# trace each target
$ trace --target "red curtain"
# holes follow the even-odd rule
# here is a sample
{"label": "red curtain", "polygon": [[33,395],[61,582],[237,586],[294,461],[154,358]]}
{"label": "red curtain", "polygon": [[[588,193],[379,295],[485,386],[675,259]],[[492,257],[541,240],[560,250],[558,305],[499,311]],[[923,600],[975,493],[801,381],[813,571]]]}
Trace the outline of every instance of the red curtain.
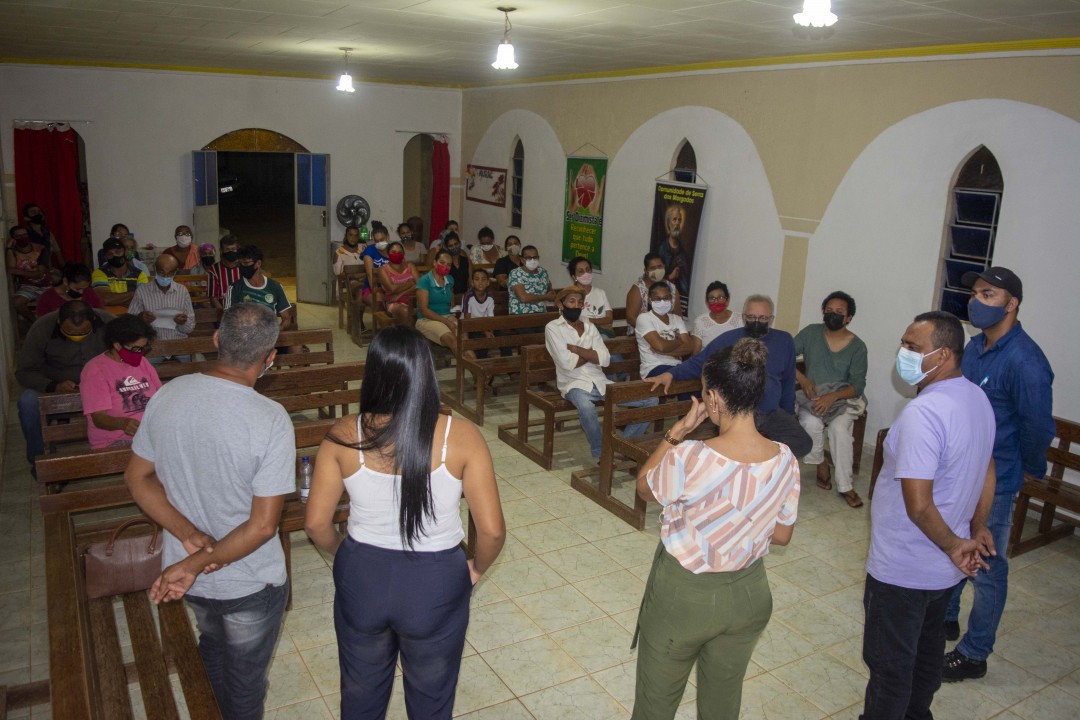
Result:
{"label": "red curtain", "polygon": [[26,204],[36,203],[45,214],[46,225],[56,237],[65,260],[81,262],[80,242],[83,231],[83,215],[78,176],[78,140],[75,132],[70,129],[59,129],[54,126],[32,128],[15,128],[14,133],[14,151],[16,198],[21,225],[22,209]]}
{"label": "red curtain", "polygon": [[429,228],[429,242],[438,238],[450,216],[450,157],[448,143],[436,138],[433,144],[432,157],[432,195]]}

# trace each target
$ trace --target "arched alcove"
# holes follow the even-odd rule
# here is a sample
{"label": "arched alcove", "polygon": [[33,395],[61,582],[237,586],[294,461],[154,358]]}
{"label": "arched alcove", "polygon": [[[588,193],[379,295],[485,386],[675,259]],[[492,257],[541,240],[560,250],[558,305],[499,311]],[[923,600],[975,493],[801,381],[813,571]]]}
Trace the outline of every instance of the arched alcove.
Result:
{"label": "arched alcove", "polygon": [[510,227],[517,229],[522,228],[523,207],[525,150],[521,139],[517,136],[514,143],[511,161],[511,212]]}
{"label": "arched alcove", "polygon": [[682,142],[675,153],[672,168],[673,177],[677,182],[696,183],[697,179],[697,159],[695,151],[689,140],[684,138]]}

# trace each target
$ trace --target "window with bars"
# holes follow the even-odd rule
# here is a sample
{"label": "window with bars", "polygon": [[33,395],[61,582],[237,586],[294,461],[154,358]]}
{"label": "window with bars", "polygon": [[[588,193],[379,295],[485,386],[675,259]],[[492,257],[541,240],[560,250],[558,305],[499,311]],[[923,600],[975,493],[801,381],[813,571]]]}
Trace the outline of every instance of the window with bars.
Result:
{"label": "window with bars", "polygon": [[677,153],[672,171],[674,180],[678,182],[693,183],[697,183],[697,164],[695,151],[688,140],[684,140]]}
{"label": "window with bars", "polygon": [[512,155],[511,174],[511,227],[518,229],[522,228],[523,200],[524,164],[525,155],[522,142],[518,139]]}
{"label": "window with bars", "polygon": [[952,189],[946,222],[938,306],[965,321],[968,319],[968,303],[971,293],[961,282],[963,275],[971,270],[979,272],[992,265],[995,240],[1004,188],[1002,174],[995,157],[985,146],[980,146],[961,167]]}

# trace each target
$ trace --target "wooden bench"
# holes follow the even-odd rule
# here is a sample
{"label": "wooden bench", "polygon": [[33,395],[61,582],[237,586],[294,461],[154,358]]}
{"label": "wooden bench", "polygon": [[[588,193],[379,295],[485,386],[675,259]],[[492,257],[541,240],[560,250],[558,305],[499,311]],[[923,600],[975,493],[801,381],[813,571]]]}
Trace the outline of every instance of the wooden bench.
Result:
{"label": "wooden bench", "polygon": [[[632,471],[636,475],[637,468],[648,458],[662,440],[664,425],[685,415],[691,407],[691,400],[677,400],[679,394],[701,392],[700,379],[672,382],[667,395],[660,396],[661,402],[655,406],[626,408],[619,404],[658,396],[645,381],[637,381],[608,385],[605,394],[601,458],[598,467],[581,470],[571,474],[571,486],[638,530],[644,528],[646,503],[631,486],[633,505],[625,503],[613,494],[613,480],[616,469]],[[653,432],[630,438],[623,438],[620,430],[628,425],[642,422],[654,422]],[[705,422],[688,438],[693,439],[705,439],[716,436],[716,427],[710,422]],[[616,458],[621,456],[630,462],[621,461]]]}
{"label": "wooden bench", "polygon": [[[559,316],[556,312],[520,315],[511,315],[463,319],[458,322],[457,337],[459,352],[456,364],[456,375],[453,390],[442,392],[443,401],[470,420],[479,425],[484,423],[485,397],[489,380],[500,374],[517,375],[521,368],[520,358],[512,355],[504,356],[495,351],[504,348],[515,350],[525,346],[544,344],[544,326]],[[465,375],[468,371],[474,378],[475,396],[471,406],[465,400]],[[488,350],[488,358],[468,358],[463,355],[466,351]],[[521,332],[529,328],[532,332]],[[469,337],[475,333],[479,337]]]}
{"label": "wooden bench", "polygon": [[[342,416],[348,413],[348,405],[358,402],[358,390],[350,387],[350,383],[359,383],[363,380],[364,362],[295,368],[266,374],[256,382],[255,390],[280,402],[290,414],[316,410],[320,417],[336,418],[339,407]],[[87,449],[87,421],[83,411],[81,393],[42,393],[38,398],[42,435],[47,456],[51,454],[53,445],[64,445],[66,451]]]}
{"label": "wooden bench", "polygon": [[[522,347],[520,357],[520,383],[518,421],[499,425],[498,435],[501,440],[546,469],[551,470],[554,451],[554,434],[557,426],[564,420],[577,419],[577,412],[573,405],[563,397],[555,387],[556,373],[554,362],[544,345]],[[613,362],[603,370],[609,375],[628,374],[632,380],[638,378],[640,363],[636,339],[631,336],[606,340],[605,344],[612,356],[622,356],[621,360]],[[537,446],[530,442],[530,431],[538,426],[542,428],[542,445]],[[542,419],[530,419],[530,412],[535,407],[542,415]]]}
{"label": "wooden bench", "polygon": [[[1073,534],[1075,529],[1080,523],[1076,516],[1080,511],[1080,486],[1067,481],[1064,476],[1065,471],[1080,472],[1080,454],[1074,445],[1080,444],[1080,424],[1055,417],[1057,443],[1047,448],[1047,459],[1051,470],[1046,477],[1034,480],[1025,479],[1017,498],[1010,539],[1010,557],[1014,557]],[[1040,510],[1037,533],[1026,539],[1022,539],[1023,532],[1029,509]],[[1041,509],[1032,505],[1032,500],[1041,504]],[[1071,517],[1058,511],[1073,513]]]}
{"label": "wooden bench", "polygon": [[[171,356],[192,356],[190,362],[168,361],[156,365],[157,372],[163,382],[179,376],[203,371],[209,368],[217,353],[211,334],[177,339],[155,340],[148,358],[157,358]],[[323,346],[324,349],[314,348],[311,352],[289,353],[277,353],[274,366],[281,368],[334,363],[333,330],[327,329],[281,331],[277,343],[278,347],[287,346]],[[194,355],[203,355],[205,360],[195,360]]]}
{"label": "wooden bench", "polygon": [[[156,718],[179,718],[181,706],[193,720],[222,718],[208,677],[200,659],[194,633],[182,602],[159,605],[156,620],[146,590],[120,596],[131,640],[134,662],[124,663],[115,616],[114,597],[86,598],[83,559],[86,547],[118,523],[116,519],[104,527],[95,524],[90,534],[76,525],[77,516],[88,511],[112,509],[132,503],[125,486],[116,486],[42,498],[41,502],[44,524],[46,579],[48,595],[49,675],[52,715],[67,720],[122,720],[134,717],[128,685],[137,681],[147,715]],[[182,693],[174,693],[168,674],[178,674]]]}

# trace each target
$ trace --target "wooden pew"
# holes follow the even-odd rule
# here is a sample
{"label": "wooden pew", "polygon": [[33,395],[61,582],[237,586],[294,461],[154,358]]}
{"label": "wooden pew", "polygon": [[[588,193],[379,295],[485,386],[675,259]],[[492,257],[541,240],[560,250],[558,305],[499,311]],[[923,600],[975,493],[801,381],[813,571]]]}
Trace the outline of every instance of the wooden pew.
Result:
{"label": "wooden pew", "polygon": [[[613,495],[613,477],[617,469],[634,471],[648,458],[662,440],[663,431],[655,428],[653,432],[631,438],[621,437],[621,429],[633,423],[651,422],[655,425],[677,420],[686,414],[691,406],[690,400],[677,400],[679,394],[701,392],[701,380],[687,380],[672,383],[667,396],[660,396],[661,402],[654,406],[635,408],[620,407],[620,403],[658,396],[645,381],[637,381],[608,385],[605,394],[602,449],[598,467],[577,471],[571,475],[571,486],[637,529],[644,529],[646,502],[633,491],[633,505],[628,504]],[[705,439],[716,436],[716,427],[706,421],[688,439]],[[629,463],[617,460],[617,456],[628,459]]]}
{"label": "wooden pew", "polygon": [[[151,351],[146,357],[153,358],[169,356],[193,356],[190,362],[167,361],[155,366],[163,382],[178,376],[202,371],[208,368],[217,351],[211,334],[180,339],[158,340],[153,343]],[[309,330],[291,330],[280,333],[277,347],[306,345],[311,346],[324,346],[325,349],[314,349],[310,352],[292,353],[277,353],[274,366],[281,368],[334,363],[333,342],[333,330],[326,328]],[[200,361],[193,358],[198,354],[207,358]]]}
{"label": "wooden pew", "polygon": [[[350,387],[349,383],[359,383],[363,380],[364,362],[295,368],[266,374],[256,382],[255,389],[262,394],[278,401],[291,413],[315,410],[322,417],[337,417],[338,407],[342,416],[348,413],[348,405],[358,402],[358,390]],[[88,450],[87,437],[87,421],[84,415],[81,396],[78,392],[70,393],[49,393],[38,396],[42,435],[45,442],[46,455],[51,454],[51,446],[63,444],[65,451]],[[56,422],[57,416],[66,416],[66,422]]]}
{"label": "wooden pew", "polygon": [[212,307],[197,307],[195,310],[195,316],[196,324],[189,336],[211,336],[217,328],[221,318],[223,311]]}
{"label": "wooden pew", "polygon": [[[1026,479],[1017,497],[1010,539],[1010,557],[1014,557],[1073,534],[1076,526],[1080,524],[1075,515],[1080,513],[1080,487],[1064,478],[1065,471],[1080,472],[1080,453],[1075,445],[1080,444],[1080,423],[1055,417],[1057,441],[1048,448],[1047,457],[1051,470],[1046,477],[1034,480]],[[1033,500],[1041,504],[1038,526],[1037,534],[1022,540],[1023,531]],[[1074,514],[1073,516],[1063,515],[1059,510]],[[1061,521],[1055,526],[1055,520]]]}
{"label": "wooden pew", "polygon": [[[49,629],[49,679],[53,717],[73,720],[134,718],[128,685],[137,680],[148,716],[178,719],[181,706],[191,718],[221,718],[208,677],[199,658],[194,632],[181,602],[160,605],[155,623],[148,594],[144,590],[121,596],[135,661],[124,665],[114,614],[114,596],[88,600],[84,591],[83,558],[86,546],[120,522],[114,519],[107,528],[96,527],[92,539],[74,522],[79,514],[94,510],[108,510],[131,503],[123,485],[42,498]],[[174,693],[169,678],[170,671],[179,675],[182,693]]]}
{"label": "wooden pew", "polygon": [[[554,435],[558,421],[578,419],[576,409],[555,389],[556,373],[554,362],[544,345],[522,347],[521,354],[519,405],[517,422],[501,424],[497,430],[500,439],[546,469],[551,469],[554,449]],[[622,359],[611,363],[605,370],[607,375],[628,374],[632,380],[638,378],[640,363],[636,338],[624,337],[606,340],[605,344],[612,356],[619,355]],[[530,442],[530,431],[538,425],[542,428],[543,440],[539,447]],[[542,413],[542,419],[530,419],[530,412],[533,407]]]}
{"label": "wooden pew", "polygon": [[[443,401],[470,420],[479,425],[484,424],[485,397],[489,380],[499,374],[517,375],[521,370],[520,358],[513,356],[503,356],[497,352],[501,348],[518,349],[525,346],[544,344],[544,325],[558,317],[557,312],[520,315],[508,315],[489,318],[475,318],[463,319],[458,322],[457,335],[459,354],[457,358],[455,383],[452,391],[442,393]],[[468,371],[474,378],[475,398],[471,407],[465,400],[465,375]],[[488,358],[466,358],[463,353],[470,351],[488,350]],[[481,335],[477,338],[470,337],[470,333]],[[487,332],[493,333],[495,337],[486,337]],[[525,333],[520,331],[527,328],[533,331]]]}

